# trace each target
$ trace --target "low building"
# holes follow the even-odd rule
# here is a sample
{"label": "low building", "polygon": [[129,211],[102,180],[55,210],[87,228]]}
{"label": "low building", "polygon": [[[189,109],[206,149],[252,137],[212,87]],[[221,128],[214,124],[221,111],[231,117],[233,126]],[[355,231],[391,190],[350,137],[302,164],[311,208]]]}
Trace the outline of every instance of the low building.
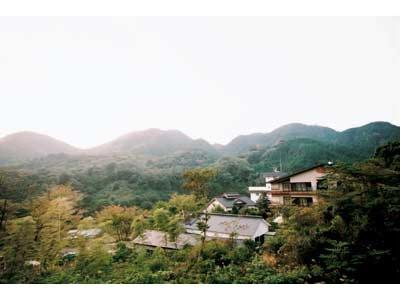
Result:
{"label": "low building", "polygon": [[173,250],[182,249],[185,245],[189,245],[194,246],[200,241],[198,235],[189,234],[187,233],[183,233],[179,235],[176,241],[169,241],[168,233],[160,231],[154,230],[146,230],[142,235],[133,240],[134,244],[146,247],[148,249],[161,248]]}
{"label": "low building", "polygon": [[206,208],[207,213],[208,212],[212,212],[216,210],[215,209],[219,208],[226,212],[231,212],[236,207],[237,211],[241,209],[242,208],[252,208],[256,209],[256,203],[246,196],[243,196],[237,193],[224,193],[223,195],[213,198],[209,203]]}
{"label": "low building", "polygon": [[275,179],[282,177],[287,176],[287,173],[276,171],[272,172],[270,172],[262,173],[261,175],[265,184],[264,186],[257,186],[249,187],[250,199],[255,202],[259,200],[259,197],[263,194],[265,194],[269,199],[271,196],[271,191],[272,187],[270,182]]}
{"label": "low building", "polygon": [[[265,221],[262,217],[256,216],[250,216],[219,214],[211,213],[206,215],[208,218],[207,222],[208,228],[206,232],[206,237],[209,239],[233,239],[237,241],[251,240],[259,242],[263,242],[266,236],[275,234],[269,231],[270,224]],[[201,235],[202,233],[198,228],[198,222],[206,220],[205,219],[206,214],[202,214],[198,219],[194,219],[185,225],[186,232],[194,234]]]}
{"label": "low building", "polygon": [[270,201],[271,205],[296,205],[307,206],[312,204],[318,202],[318,196],[317,192],[327,173],[328,166],[324,164],[320,164],[315,166],[295,172],[289,175],[275,179],[271,181],[271,194]]}

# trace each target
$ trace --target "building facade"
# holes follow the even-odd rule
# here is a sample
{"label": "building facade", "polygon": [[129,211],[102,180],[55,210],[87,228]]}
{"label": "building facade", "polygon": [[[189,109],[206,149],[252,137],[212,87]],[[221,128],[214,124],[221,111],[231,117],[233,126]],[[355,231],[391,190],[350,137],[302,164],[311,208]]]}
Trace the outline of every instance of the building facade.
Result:
{"label": "building facade", "polygon": [[262,175],[265,185],[264,186],[260,186],[250,187],[249,188],[250,199],[255,202],[258,201],[259,197],[263,194],[265,194],[269,199],[271,196],[271,192],[272,188],[271,181],[287,175],[286,173],[277,171],[272,172],[264,173]]}
{"label": "building facade", "polygon": [[321,185],[327,173],[327,166],[324,164],[320,164],[304,170],[299,171],[289,175],[271,181],[271,192],[270,201],[271,205],[294,205],[307,206],[318,202],[318,191],[321,187]]}

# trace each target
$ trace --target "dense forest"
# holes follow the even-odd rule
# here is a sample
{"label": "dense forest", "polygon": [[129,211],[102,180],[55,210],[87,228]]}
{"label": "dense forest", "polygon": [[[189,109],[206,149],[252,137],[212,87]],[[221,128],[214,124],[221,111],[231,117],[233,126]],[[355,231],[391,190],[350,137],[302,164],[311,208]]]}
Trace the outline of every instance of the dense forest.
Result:
{"label": "dense forest", "polygon": [[[25,169],[3,168],[0,175],[0,282],[7,283],[240,283],[398,283],[400,279],[399,248],[398,240],[400,228],[400,143],[393,142],[378,148],[373,158],[357,163],[337,164],[327,179],[327,186],[335,186],[322,192],[323,201],[310,207],[285,206],[278,208],[269,207],[267,202],[258,203],[270,222],[278,214],[283,214],[285,222],[275,225],[276,235],[267,239],[262,245],[250,241],[238,246],[233,241],[205,241],[195,246],[173,251],[159,249],[148,251],[131,243],[132,239],[142,234],[145,229],[167,231],[169,240],[174,241],[182,230],[182,223],[186,218],[197,214],[213,194],[229,188],[244,188],[250,181],[257,181],[253,174],[254,166],[244,157],[227,157],[202,165],[185,166],[182,170],[173,170],[178,164],[158,160],[152,161],[149,165],[165,164],[171,168],[154,168],[154,174],[145,174],[140,163],[125,169],[123,164],[106,162],[105,165],[69,173],[52,173],[45,169],[30,173]],[[146,184],[156,193],[154,199],[161,197],[145,206],[139,198],[125,198],[121,195],[146,193],[141,187]],[[100,227],[102,233],[91,238],[83,236],[71,238],[70,230],[77,229],[82,230]],[[167,200],[164,191],[169,191]]]}
{"label": "dense forest", "polygon": [[326,127],[305,125],[296,123],[283,126],[269,133],[239,136],[225,146],[214,146],[201,139],[195,140],[176,130],[166,130],[151,129],[140,132],[132,132],[103,145],[87,150],[81,150],[46,136],[27,132],[17,133],[0,139],[0,165],[9,172],[17,172],[22,174],[42,191],[56,184],[69,185],[84,195],[79,204],[88,213],[93,213],[108,205],[137,206],[144,209],[151,209],[155,203],[161,200],[166,201],[175,193],[183,193],[182,184],[182,174],[189,169],[210,167],[217,171],[210,184],[212,196],[228,191],[246,193],[248,186],[260,184],[262,180],[259,174],[277,169],[288,172],[331,161],[335,163],[354,163],[370,158],[377,147],[400,138],[400,128],[387,122],[375,122],[363,126],[339,132]]}

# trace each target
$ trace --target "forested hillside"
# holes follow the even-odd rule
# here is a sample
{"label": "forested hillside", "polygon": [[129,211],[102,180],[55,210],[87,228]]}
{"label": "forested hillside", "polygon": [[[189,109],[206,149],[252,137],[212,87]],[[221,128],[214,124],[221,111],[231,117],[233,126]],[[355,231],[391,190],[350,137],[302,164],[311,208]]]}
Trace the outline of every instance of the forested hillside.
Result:
{"label": "forested hillside", "polygon": [[[80,205],[88,211],[93,212],[106,205],[138,206],[142,208],[151,208],[158,200],[167,200],[174,193],[182,193],[182,174],[187,170],[195,168],[210,167],[214,168],[217,174],[211,183],[213,196],[228,191],[246,193],[248,186],[258,184],[259,174],[277,169],[288,172],[331,161],[335,163],[351,163],[364,160],[372,156],[377,146],[389,141],[400,139],[400,128],[389,123],[375,122],[361,127],[338,132],[326,127],[291,124],[279,128],[268,134],[259,134],[236,138],[229,145],[215,147],[203,140],[194,140],[176,130],[165,130],[152,129],[128,134],[104,145],[83,151],[77,149],[45,136],[28,133],[16,134],[0,139],[0,159],[8,170],[29,174],[30,178],[37,178],[35,184],[49,187],[59,184],[70,184],[74,189],[83,193]],[[240,152],[235,154],[228,152]]]}
{"label": "forested hillside", "polygon": [[[204,240],[197,245],[171,251],[158,248],[151,252],[132,243],[133,239],[148,229],[168,232],[167,240],[175,241],[181,229],[185,216],[195,215],[202,210],[212,192],[216,173],[214,169],[191,169],[182,178],[183,188],[187,194],[174,195],[167,201],[158,202],[150,209],[109,205],[104,206],[98,211],[89,212],[81,207],[79,203],[86,196],[67,185],[59,185],[43,189],[40,178],[3,170],[0,174],[0,283],[382,283],[398,283],[400,279],[400,262],[398,236],[400,220],[399,202],[400,196],[400,143],[391,143],[378,149],[374,158],[358,164],[335,166],[327,179],[328,187],[335,183],[336,188],[327,190],[322,193],[324,200],[310,207],[285,206],[278,208],[265,207],[269,223],[277,215],[283,214],[284,223],[275,225],[276,234],[261,245],[251,241],[236,246],[231,238],[224,241]],[[101,233],[90,237],[71,238],[70,229],[84,230],[94,228],[101,229]],[[222,163],[227,173],[233,172],[232,165],[242,164],[242,173],[247,174],[247,165],[243,160],[237,161],[226,160]],[[110,166],[108,172],[116,172]]]}
{"label": "forested hillside", "polygon": [[296,123],[290,124],[280,127],[269,133],[264,134],[260,133],[242,136],[237,137],[224,147],[223,151],[227,153],[238,154],[262,147],[266,148],[274,146],[283,141],[288,141],[294,139],[305,138],[349,148],[349,150],[359,154],[364,159],[373,155],[376,148],[388,142],[400,139],[400,127],[394,125],[387,122],[374,122],[363,126],[346,130],[341,132],[336,131],[327,127],[313,126]]}

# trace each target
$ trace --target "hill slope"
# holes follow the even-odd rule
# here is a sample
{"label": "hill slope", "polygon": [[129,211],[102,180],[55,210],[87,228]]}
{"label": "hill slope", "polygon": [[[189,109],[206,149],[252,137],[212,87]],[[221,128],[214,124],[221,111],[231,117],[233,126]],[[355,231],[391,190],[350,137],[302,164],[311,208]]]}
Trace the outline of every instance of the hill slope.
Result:
{"label": "hill slope", "polygon": [[359,153],[362,157],[367,158],[373,156],[376,148],[385,144],[392,141],[400,140],[400,127],[394,125],[388,122],[373,122],[363,126],[354,128],[348,129],[344,131],[339,134],[334,142],[339,145],[349,146]]}
{"label": "hill slope", "polygon": [[361,155],[350,148],[343,146],[311,139],[301,138],[282,142],[274,146],[249,152],[246,158],[253,167],[258,171],[272,170],[274,168],[280,169],[280,165],[282,165],[282,171],[289,172],[308,167],[321,163],[327,163],[328,161],[339,162],[353,162],[362,160]]}
{"label": "hill slope", "polygon": [[268,133],[258,133],[239,136],[234,139],[223,148],[224,152],[231,154],[237,154],[248,150],[253,147],[267,147],[275,145],[282,140],[286,140],[298,138],[310,138],[322,141],[328,141],[337,136],[338,132],[330,128],[326,127],[296,123],[292,123],[280,127]]}
{"label": "hill slope", "polygon": [[143,131],[133,132],[120,137],[110,142],[88,150],[87,153],[97,155],[123,153],[133,153],[158,156],[169,155],[179,152],[191,150],[201,150],[217,154],[217,150],[212,147],[209,143],[202,139],[194,140],[177,130],[171,130],[149,129]]}
{"label": "hill slope", "polygon": [[349,129],[342,132],[338,132],[332,129],[327,127],[304,125],[305,124],[294,123],[282,126],[269,133],[262,134],[262,133],[240,136],[234,139],[223,148],[222,151],[229,154],[235,154],[244,153],[253,148],[263,148],[273,146],[282,141],[286,141],[294,139],[305,138],[323,142],[329,142],[338,145],[352,148],[356,152],[360,151],[360,155],[365,158],[373,155],[376,148],[390,141],[396,140],[400,139],[400,127],[387,122],[374,122],[363,126]]}
{"label": "hill slope", "polygon": [[77,154],[80,150],[63,142],[45,135],[26,131],[24,132],[20,132],[6,136],[0,139],[0,165],[11,164],[18,163],[18,162],[31,159],[45,156],[51,154],[58,154],[62,153],[69,154]]}

